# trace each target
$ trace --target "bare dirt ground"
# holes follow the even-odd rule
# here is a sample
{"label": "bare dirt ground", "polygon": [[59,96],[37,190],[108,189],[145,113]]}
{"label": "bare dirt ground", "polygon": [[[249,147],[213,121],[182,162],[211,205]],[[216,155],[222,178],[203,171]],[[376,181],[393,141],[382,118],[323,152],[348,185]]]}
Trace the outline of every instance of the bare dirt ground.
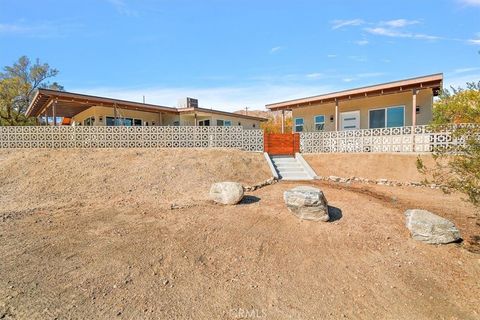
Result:
{"label": "bare dirt ground", "polygon": [[[403,211],[407,208],[424,208],[453,220],[465,239],[480,233],[472,217],[474,208],[459,200],[459,195],[445,195],[440,191],[423,188],[333,184],[317,181],[309,183],[323,189],[335,216],[331,223],[300,222],[284,207],[282,192],[301,183],[282,182],[249,193],[241,205],[229,207],[214,205],[205,199],[211,181],[236,180],[248,185],[270,177],[262,155],[235,151],[92,150],[42,151],[0,151],[0,319],[235,319],[244,318],[289,319],[480,319],[480,256],[468,250],[468,243],[434,246],[412,241],[404,225]],[[172,203],[186,206],[181,209],[170,210]]]}

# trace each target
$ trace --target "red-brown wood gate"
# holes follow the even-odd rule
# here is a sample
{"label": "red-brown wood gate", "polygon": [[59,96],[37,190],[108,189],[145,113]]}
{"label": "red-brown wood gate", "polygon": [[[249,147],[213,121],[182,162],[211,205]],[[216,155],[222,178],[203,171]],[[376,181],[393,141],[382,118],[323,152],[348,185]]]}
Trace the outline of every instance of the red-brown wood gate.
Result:
{"label": "red-brown wood gate", "polygon": [[298,133],[282,134],[271,134],[265,133],[264,138],[264,151],[271,155],[293,155],[298,152],[299,152],[300,148],[300,136]]}

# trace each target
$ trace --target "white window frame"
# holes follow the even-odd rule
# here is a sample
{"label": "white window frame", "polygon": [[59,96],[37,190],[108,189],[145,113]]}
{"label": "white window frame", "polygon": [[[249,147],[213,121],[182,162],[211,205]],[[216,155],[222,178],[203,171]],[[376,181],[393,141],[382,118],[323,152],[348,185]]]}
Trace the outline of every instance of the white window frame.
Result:
{"label": "white window frame", "polygon": [[405,126],[406,122],[406,118],[405,105],[392,105],[394,106],[390,106],[378,108],[369,109],[368,112],[368,128],[371,129],[382,129],[380,128],[371,128],[370,125],[370,111],[381,110],[385,110],[385,120],[384,127],[382,128],[390,128],[388,127],[387,127],[388,119],[388,114],[387,109],[396,108],[398,108],[402,107],[403,109],[403,126]]}
{"label": "white window frame", "polygon": [[[93,116],[91,116],[86,118],[82,121],[82,125],[85,126],[94,126],[95,124],[95,117]],[[91,124],[87,125],[86,122],[88,120],[92,121],[91,122]]]}
{"label": "white window frame", "polygon": [[[313,118],[314,126],[314,130],[317,131],[324,131],[325,129],[325,115],[321,114],[317,115],[316,114]],[[317,122],[316,119],[317,117],[321,116],[323,117],[323,122]],[[317,128],[317,124],[322,124],[323,126],[321,130],[318,130]]]}
{"label": "white window frame", "polygon": [[139,126],[143,126],[144,125],[143,122],[144,123],[142,119],[136,118],[134,118],[133,121],[133,126],[138,126],[137,125],[135,125],[135,121],[138,120],[142,123],[139,125]]}
{"label": "white window frame", "polygon": [[[210,119],[202,119],[204,120],[199,120],[197,124],[199,126],[206,126],[205,123],[207,120],[208,122],[208,126],[211,126],[211,122]],[[203,125],[200,124],[202,123]]]}
{"label": "white window frame", "polygon": [[[304,119],[303,117],[296,117],[295,119],[294,117],[294,121],[293,125],[294,125],[295,132],[304,132],[304,128],[305,124]],[[302,120],[302,124],[301,125],[297,125],[297,119],[301,119]],[[302,130],[301,131],[297,131],[297,127],[300,126],[302,127]]]}

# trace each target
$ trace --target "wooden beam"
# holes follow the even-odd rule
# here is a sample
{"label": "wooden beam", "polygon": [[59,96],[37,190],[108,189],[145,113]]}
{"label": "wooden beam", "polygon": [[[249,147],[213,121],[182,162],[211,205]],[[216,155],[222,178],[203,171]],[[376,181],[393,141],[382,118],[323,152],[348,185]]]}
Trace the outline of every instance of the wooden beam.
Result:
{"label": "wooden beam", "polygon": [[417,96],[417,89],[413,89],[412,92],[412,125],[413,129],[415,128],[416,124],[416,114]]}
{"label": "wooden beam", "polygon": [[338,99],[335,99],[335,131],[339,131],[339,122],[338,124],[339,116],[339,104]]}
{"label": "wooden beam", "polygon": [[53,121],[53,125],[55,126],[57,125],[56,114],[56,109],[57,101],[56,99],[52,106],[52,111]]}

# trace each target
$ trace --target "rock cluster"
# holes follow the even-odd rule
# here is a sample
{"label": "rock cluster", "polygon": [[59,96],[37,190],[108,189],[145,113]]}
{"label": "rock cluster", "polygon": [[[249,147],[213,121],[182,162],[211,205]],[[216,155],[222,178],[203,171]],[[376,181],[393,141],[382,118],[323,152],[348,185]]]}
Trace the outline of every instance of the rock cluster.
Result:
{"label": "rock cluster", "polygon": [[284,192],[284,200],[289,210],[296,216],[301,219],[315,221],[328,221],[330,217],[328,213],[328,203],[322,191],[316,188],[308,186],[299,186]]}
{"label": "rock cluster", "polygon": [[334,176],[326,176],[324,177],[320,176],[316,176],[315,179],[319,180],[330,181],[340,183],[348,183],[346,184],[355,183],[376,184],[380,185],[393,186],[407,186],[424,187],[428,187],[432,189],[439,189],[444,188],[444,186],[435,184],[425,184],[421,182],[416,181],[410,182],[401,182],[394,180],[389,180],[384,178],[380,179],[370,179],[359,177],[354,177],[356,176],[346,178],[342,177]]}
{"label": "rock cluster", "polygon": [[247,192],[254,191],[263,187],[274,184],[275,183],[279,181],[276,178],[272,177],[260,183],[250,186],[248,186],[244,187],[244,191]]}

